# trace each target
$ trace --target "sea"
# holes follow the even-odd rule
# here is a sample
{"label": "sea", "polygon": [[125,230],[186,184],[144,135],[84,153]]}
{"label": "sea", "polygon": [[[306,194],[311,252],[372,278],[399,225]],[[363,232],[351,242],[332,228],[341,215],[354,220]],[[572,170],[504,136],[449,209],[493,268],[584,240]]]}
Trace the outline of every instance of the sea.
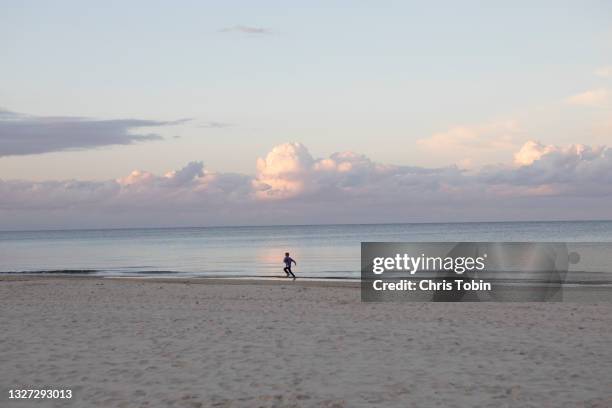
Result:
{"label": "sea", "polygon": [[286,251],[298,262],[293,271],[301,278],[358,279],[360,275],[360,258],[361,242],[555,242],[612,243],[612,221],[559,221],[555,222],[501,222],[323,225],[163,228],[21,231],[0,231],[0,273],[82,274],[107,276],[174,277],[284,277],[282,260]]}

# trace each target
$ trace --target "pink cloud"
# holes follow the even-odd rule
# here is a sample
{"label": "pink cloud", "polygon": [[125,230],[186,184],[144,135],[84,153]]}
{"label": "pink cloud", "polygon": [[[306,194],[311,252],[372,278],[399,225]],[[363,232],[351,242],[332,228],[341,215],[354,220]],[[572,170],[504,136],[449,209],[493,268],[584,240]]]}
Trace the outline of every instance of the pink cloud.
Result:
{"label": "pink cloud", "polygon": [[577,213],[612,217],[612,149],[581,145],[557,146],[528,141],[516,152],[514,163],[485,167],[467,173],[454,166],[439,168],[428,168],[375,163],[366,156],[350,152],[338,152],[324,158],[314,158],[305,146],[299,143],[287,143],[276,146],[263,158],[257,160],[256,176],[218,172],[208,169],[200,162],[191,162],[181,169],[157,175],[139,169],[117,180],[91,182],[73,180],[37,182],[18,180],[0,180],[0,229],[45,226],[57,227],[90,225],[109,226],[183,225],[276,223],[412,221],[471,219],[524,218],[530,215],[578,218]]}

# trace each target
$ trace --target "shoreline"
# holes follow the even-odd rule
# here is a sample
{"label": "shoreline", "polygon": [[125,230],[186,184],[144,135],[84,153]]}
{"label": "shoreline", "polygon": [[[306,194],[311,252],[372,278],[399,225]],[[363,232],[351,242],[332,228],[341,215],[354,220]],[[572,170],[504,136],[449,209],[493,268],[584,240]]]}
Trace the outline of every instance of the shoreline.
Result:
{"label": "shoreline", "polygon": [[[0,282],[27,281],[95,281],[100,282],[113,281],[129,283],[149,283],[199,285],[231,285],[304,287],[315,288],[339,288],[360,290],[362,281],[358,279],[344,278],[311,278],[299,277],[295,280],[283,277],[264,277],[260,276],[246,277],[242,276],[234,277],[184,277],[174,276],[170,277],[160,276],[98,276],[74,274],[20,274],[0,274]],[[493,303],[556,303],[562,302],[571,303],[593,303],[606,302],[612,304],[612,284],[563,284],[563,299],[559,301],[548,302],[494,301]],[[422,303],[422,300],[406,300],[410,302]],[[482,302],[470,302],[474,303],[484,303]]]}
{"label": "shoreline", "polygon": [[549,220],[533,219],[521,220],[521,219],[497,221],[493,220],[475,221],[453,221],[403,222],[384,222],[362,223],[330,223],[308,224],[268,224],[234,225],[174,226],[121,227],[101,228],[60,228],[26,229],[10,229],[4,230],[0,229],[0,233],[17,233],[50,232],[115,231],[130,230],[162,230],[185,229],[250,229],[276,227],[286,228],[287,227],[310,227],[333,226],[375,226],[398,225],[429,225],[452,224],[504,224],[523,223],[527,224],[546,223],[589,223],[612,222],[612,219],[603,218],[601,219],[555,219]]}
{"label": "shoreline", "polygon": [[359,279],[336,278],[303,278],[292,279],[280,277],[177,277],[137,276],[103,276],[81,275],[65,274],[67,275],[55,274],[32,274],[21,273],[17,274],[0,274],[0,282],[19,281],[32,281],[75,280],[98,281],[117,281],[147,283],[155,283],[207,285],[287,285],[317,287],[360,288],[361,283]]}

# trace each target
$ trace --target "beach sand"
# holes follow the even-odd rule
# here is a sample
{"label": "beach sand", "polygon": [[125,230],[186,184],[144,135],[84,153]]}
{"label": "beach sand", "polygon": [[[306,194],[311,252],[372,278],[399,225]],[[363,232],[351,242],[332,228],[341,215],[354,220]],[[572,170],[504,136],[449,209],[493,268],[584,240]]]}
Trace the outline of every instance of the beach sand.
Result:
{"label": "beach sand", "polygon": [[[479,303],[361,303],[358,284],[337,282],[214,280],[113,279],[74,277],[0,276],[0,407],[321,407],[612,407],[612,303],[533,303],[526,304]],[[8,390],[12,388],[72,389],[72,400],[8,400]]]}

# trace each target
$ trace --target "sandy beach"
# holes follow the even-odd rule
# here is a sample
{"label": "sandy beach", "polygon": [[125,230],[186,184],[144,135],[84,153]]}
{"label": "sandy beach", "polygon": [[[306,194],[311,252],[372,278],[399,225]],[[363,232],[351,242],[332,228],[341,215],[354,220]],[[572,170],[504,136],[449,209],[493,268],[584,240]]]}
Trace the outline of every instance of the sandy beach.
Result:
{"label": "sandy beach", "polygon": [[[338,282],[215,280],[112,279],[76,277],[0,276],[0,406],[7,407],[370,407],[612,407],[612,303],[539,303],[521,304],[361,303],[358,284]],[[8,390],[22,388],[72,389],[72,400],[8,400]]]}

